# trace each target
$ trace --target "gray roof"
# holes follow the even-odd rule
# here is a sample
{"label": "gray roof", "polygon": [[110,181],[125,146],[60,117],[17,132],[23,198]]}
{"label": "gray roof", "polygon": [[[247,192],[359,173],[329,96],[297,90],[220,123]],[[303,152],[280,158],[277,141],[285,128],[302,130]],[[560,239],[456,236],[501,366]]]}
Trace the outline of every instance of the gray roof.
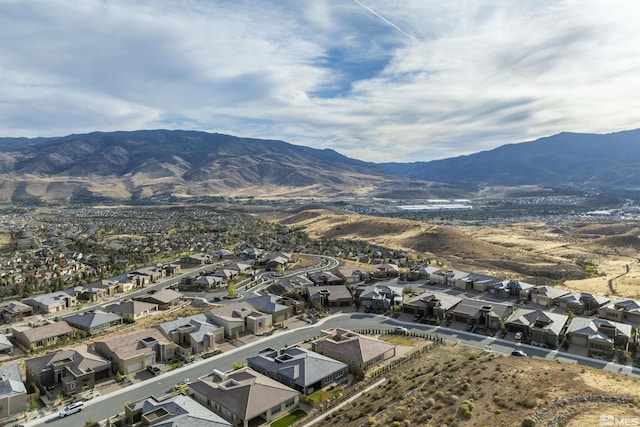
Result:
{"label": "gray roof", "polygon": [[13,345],[9,340],[7,336],[3,334],[0,334],[0,350],[5,350],[9,348],[13,348]]}
{"label": "gray roof", "polygon": [[612,321],[603,319],[582,317],[580,316],[575,316],[567,329],[567,334],[572,334],[587,335],[591,339],[596,337],[601,338],[603,336],[608,339],[608,337],[598,330],[600,327],[615,328],[618,334],[622,335],[628,338],[631,338],[632,326],[627,324]]}
{"label": "gray roof", "polygon": [[43,305],[47,306],[64,303],[64,298],[71,296],[75,298],[75,288],[72,288],[62,291],[55,292],[43,295],[35,296],[24,302],[28,305],[30,301],[34,301]]}
{"label": "gray roof", "polygon": [[96,310],[82,313],[78,313],[62,318],[70,325],[85,330],[89,330],[100,325],[109,324],[113,322],[122,321],[122,319],[118,314]]}
{"label": "gray roof", "polygon": [[8,365],[0,366],[0,398],[3,398],[19,394],[26,394],[26,389],[21,377],[18,365],[14,363]]}
{"label": "gray roof", "polygon": [[278,352],[271,350],[247,359],[248,365],[255,369],[259,368],[269,372],[276,373],[292,381],[297,385],[303,388],[314,384],[320,381],[328,375],[347,368],[346,364],[312,351],[303,349],[299,347],[289,347]]}
{"label": "gray roof", "polygon": [[182,326],[187,325],[193,326],[194,328],[189,335],[197,342],[202,342],[205,334],[216,331],[218,329],[225,329],[220,326],[210,323],[207,316],[204,313],[199,314],[184,318],[180,318],[161,323],[158,327],[164,333],[168,336],[170,336],[172,332]]}
{"label": "gray roof", "polygon": [[263,312],[268,313],[276,313],[285,310],[289,308],[288,306],[280,303],[281,297],[274,295],[263,295],[256,298],[249,299],[246,301],[256,309]]}
{"label": "gray roof", "polygon": [[249,368],[242,369],[225,374],[225,379],[220,379],[215,375],[193,382],[190,386],[190,390],[197,392],[218,404],[243,420],[250,420],[272,408],[298,396],[298,392],[276,381]]}
{"label": "gray roof", "polygon": [[533,309],[519,308],[509,319],[507,323],[525,326],[529,328],[553,332],[555,335],[559,335],[568,320],[568,316],[563,314]]}
{"label": "gray roof", "polygon": [[129,314],[137,314],[147,310],[152,310],[157,309],[157,304],[154,304],[141,301],[124,301],[109,305],[104,308],[105,311],[110,312]]}
{"label": "gray roof", "polygon": [[141,410],[142,414],[147,414],[155,411],[162,410],[174,415],[174,417],[153,425],[156,427],[227,427],[232,425],[230,423],[190,398],[181,394],[179,394],[166,400],[159,401],[152,397],[130,404],[129,407],[135,410]]}

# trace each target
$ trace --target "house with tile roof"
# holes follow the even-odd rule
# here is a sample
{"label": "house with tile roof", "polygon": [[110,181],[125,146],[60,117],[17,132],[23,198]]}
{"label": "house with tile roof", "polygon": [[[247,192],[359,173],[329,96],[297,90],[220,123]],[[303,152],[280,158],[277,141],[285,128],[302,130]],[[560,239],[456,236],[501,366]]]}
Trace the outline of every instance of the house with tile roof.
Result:
{"label": "house with tile roof", "polygon": [[145,369],[150,365],[171,360],[177,356],[177,351],[176,344],[171,341],[166,337],[158,329],[152,328],[147,328],[99,340],[94,343],[96,351],[112,362],[112,371],[124,374],[137,372]]}
{"label": "house with tile roof", "polygon": [[527,291],[532,303],[540,305],[548,308],[555,306],[559,302],[559,298],[570,293],[568,290],[547,286],[537,286]]}
{"label": "house with tile roof", "polygon": [[161,332],[181,348],[181,354],[191,353],[192,355],[201,353],[210,349],[215,349],[218,343],[224,342],[224,328],[210,322],[206,314],[203,313],[195,315],[176,319],[161,323],[157,327]]}
{"label": "house with tile roof", "polygon": [[23,320],[26,317],[33,315],[33,307],[30,306],[19,301],[4,301],[0,303],[0,321],[3,323],[8,323],[8,324]]}
{"label": "house with tile roof", "polygon": [[63,320],[68,323],[72,327],[84,332],[89,335],[94,335],[114,329],[123,324],[123,318],[114,313],[96,310],[86,312],[78,313],[64,317]]}
{"label": "house with tile roof", "polygon": [[568,311],[572,311],[576,314],[587,316],[595,315],[600,307],[610,302],[610,298],[585,292],[572,292],[558,298],[558,305]]}
{"label": "house with tile roof", "polygon": [[437,319],[444,320],[449,312],[450,314],[455,306],[463,300],[453,295],[442,292],[426,292],[413,297],[412,297],[403,303],[403,312],[410,314],[420,314],[425,319]]}
{"label": "house with tile roof", "polygon": [[344,285],[334,285],[330,286],[314,286],[306,288],[306,290],[309,300],[313,306],[319,305],[323,307],[350,307],[354,301],[350,288]]}
{"label": "house with tile roof", "polygon": [[150,315],[158,311],[158,306],[155,304],[139,301],[124,301],[108,305],[104,309],[104,311],[116,314],[122,318],[125,322],[134,322],[139,319]]}
{"label": "house with tile roof", "polygon": [[57,313],[72,308],[76,305],[77,301],[74,287],[66,290],[33,297],[24,301],[25,304],[31,306],[33,309],[34,313],[46,314]]}
{"label": "house with tile roof", "polygon": [[27,382],[37,384],[43,391],[48,390],[52,396],[61,393],[66,396],[75,394],[93,388],[97,381],[110,378],[111,362],[86,345],[82,345],[73,348],[49,353],[42,356],[25,360],[25,369]]}
{"label": "house with tile roof", "polygon": [[73,329],[65,321],[61,321],[49,323],[41,326],[33,327],[26,325],[16,325],[12,326],[12,334],[14,339],[24,350],[29,351],[48,346],[54,345],[74,337],[75,333]]}
{"label": "house with tile roof", "polygon": [[569,317],[564,314],[545,311],[537,309],[519,308],[505,321],[506,329],[511,332],[522,332],[524,338],[534,345],[541,345],[553,348],[557,346],[564,336],[564,332],[568,322]]}
{"label": "house with tile roof", "polygon": [[369,337],[341,328],[337,328],[330,330],[325,330],[321,332],[322,337],[312,342],[312,350],[318,353],[342,362],[346,363],[354,374],[363,375],[371,368],[378,365],[395,356],[396,352],[396,345],[384,341]]}
{"label": "house with tile roof", "polygon": [[27,391],[21,376],[18,364],[17,363],[0,366],[0,419],[8,417],[12,415],[26,411],[27,407]]}
{"label": "house with tile roof", "polygon": [[333,384],[339,384],[345,382],[348,378],[348,366],[344,363],[318,353],[295,346],[277,350],[270,348],[262,349],[257,355],[247,359],[248,366],[258,372],[276,380],[301,393],[307,395]]}
{"label": "house with tile roof", "polygon": [[507,319],[513,312],[513,306],[496,302],[472,299],[464,299],[452,309],[452,321],[463,322],[468,325],[473,325],[479,327],[483,327],[492,330],[498,330],[501,323]]}
{"label": "house with tile roof", "polygon": [[235,338],[237,334],[242,334],[246,332],[255,333],[272,327],[272,315],[260,312],[247,302],[243,302],[228,304],[212,309],[206,314],[213,323],[224,327],[225,337],[231,338]]}
{"label": "house with tile roof", "polygon": [[627,324],[612,321],[603,319],[575,316],[567,329],[567,336],[571,346],[580,346],[586,348],[589,354],[604,354],[609,355],[613,353],[615,348],[626,350],[632,334],[632,326]]}
{"label": "house with tile roof", "polygon": [[640,304],[638,301],[627,299],[622,299],[618,300],[612,301],[600,307],[597,314],[599,318],[621,322],[630,323],[637,326],[640,325]]}
{"label": "house with tile roof", "polygon": [[125,404],[125,417],[130,425],[154,426],[159,427],[230,427],[233,425],[210,410],[188,397],[181,394],[178,394],[164,399],[160,399],[153,396],[134,402]]}
{"label": "house with tile roof", "polygon": [[139,296],[133,298],[134,301],[140,301],[148,303],[157,305],[159,310],[167,310],[172,307],[176,306],[180,304],[184,298],[183,294],[172,289],[163,289],[156,291],[150,291],[149,293]]}
{"label": "house with tile roof", "polygon": [[276,418],[294,410],[299,406],[299,392],[250,368],[246,367],[226,373],[217,372],[212,375],[192,383],[189,388],[189,395],[196,401],[214,412],[234,425],[246,427],[270,422]]}

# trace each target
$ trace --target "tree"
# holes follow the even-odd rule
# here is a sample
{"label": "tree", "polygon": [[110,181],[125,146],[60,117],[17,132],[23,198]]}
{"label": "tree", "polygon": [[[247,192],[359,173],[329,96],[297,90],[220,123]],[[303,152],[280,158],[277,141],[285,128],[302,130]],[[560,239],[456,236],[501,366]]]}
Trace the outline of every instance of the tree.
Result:
{"label": "tree", "polygon": [[235,283],[231,282],[228,285],[228,295],[232,297],[235,297],[237,294],[237,289]]}

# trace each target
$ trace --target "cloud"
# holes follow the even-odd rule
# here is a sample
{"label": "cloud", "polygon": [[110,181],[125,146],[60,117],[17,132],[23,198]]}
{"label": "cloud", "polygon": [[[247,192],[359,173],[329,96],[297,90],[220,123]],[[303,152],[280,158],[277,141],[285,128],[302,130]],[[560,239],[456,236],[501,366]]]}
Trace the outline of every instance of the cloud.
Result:
{"label": "cloud", "polygon": [[372,161],[411,161],[436,159],[490,149],[502,144],[527,140],[563,131],[604,132],[635,128],[640,104],[640,45],[640,29],[633,19],[640,11],[637,1],[617,2],[616,7],[597,1],[494,2],[488,1],[359,0],[350,2],[282,0],[247,1],[89,0],[71,3],[60,0],[8,0],[0,3],[0,125],[6,136],[48,136],[97,130],[125,130],[174,127],[230,133],[241,136],[281,139],[318,148],[332,148],[349,156]]}

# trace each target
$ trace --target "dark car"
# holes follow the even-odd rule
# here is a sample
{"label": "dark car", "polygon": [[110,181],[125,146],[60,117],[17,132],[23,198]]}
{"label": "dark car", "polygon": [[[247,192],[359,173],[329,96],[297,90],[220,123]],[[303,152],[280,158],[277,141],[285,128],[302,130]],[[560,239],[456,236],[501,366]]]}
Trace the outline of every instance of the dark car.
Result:
{"label": "dark car", "polygon": [[527,357],[527,355],[524,351],[520,350],[513,350],[511,354],[512,356],[521,357]]}
{"label": "dark car", "polygon": [[422,319],[422,314],[420,313],[416,313],[413,317],[413,321],[418,322]]}
{"label": "dark car", "polygon": [[472,325],[474,324],[468,324],[466,328],[466,331],[472,331],[474,326]]}

